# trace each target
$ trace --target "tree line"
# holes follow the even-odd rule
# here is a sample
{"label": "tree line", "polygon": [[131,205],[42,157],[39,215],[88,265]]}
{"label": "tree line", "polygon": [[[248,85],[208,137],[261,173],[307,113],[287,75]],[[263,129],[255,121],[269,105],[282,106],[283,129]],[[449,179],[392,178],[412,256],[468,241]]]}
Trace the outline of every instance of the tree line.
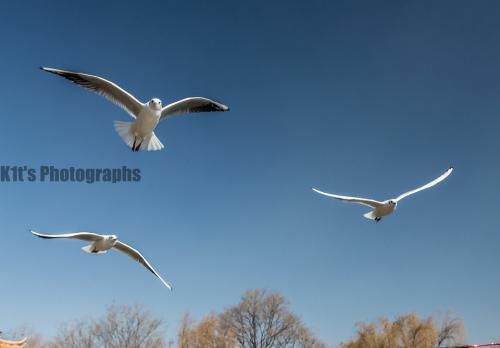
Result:
{"label": "tree line", "polygon": [[[243,295],[240,302],[218,314],[210,314],[196,322],[188,313],[181,319],[176,339],[166,340],[163,322],[139,305],[114,305],[109,307],[101,318],[75,321],[62,327],[54,338],[47,340],[36,334],[31,334],[26,348],[210,348],[327,348],[332,347],[319,339],[302,321],[297,315],[291,312],[288,301],[279,293],[254,288]],[[420,318],[414,313],[399,316],[396,320],[382,319],[375,322],[358,324],[354,338],[340,344],[339,348],[435,348],[463,344],[463,324],[458,318],[447,317],[438,324],[434,318]],[[19,338],[29,330],[22,330],[11,334],[12,338]]]}

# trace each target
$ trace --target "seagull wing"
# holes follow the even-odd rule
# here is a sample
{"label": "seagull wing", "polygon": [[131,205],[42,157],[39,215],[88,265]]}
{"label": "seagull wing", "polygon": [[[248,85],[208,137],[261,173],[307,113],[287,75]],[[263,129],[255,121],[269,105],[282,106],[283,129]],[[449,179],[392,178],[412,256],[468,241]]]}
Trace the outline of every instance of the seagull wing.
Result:
{"label": "seagull wing", "polygon": [[82,73],[67,71],[54,68],[42,67],[42,70],[61,76],[75,83],[80,85],[89,90],[93,91],[109,100],[129,113],[135,119],[141,110],[142,105],[135,97],[114,83],[103,78],[96,76]]}
{"label": "seagull wing", "polygon": [[314,191],[320,194],[333,198],[343,201],[351,202],[360,204],[368,206],[374,208],[374,209],[383,205],[383,203],[378,201],[369,199],[354,197],[344,196],[327,193],[313,188]]}
{"label": "seagull wing", "polygon": [[163,108],[162,109],[160,120],[162,120],[168,117],[188,113],[206,112],[223,111],[229,111],[229,107],[213,100],[207,98],[199,97],[190,97],[175,102],[168,105]]}
{"label": "seagull wing", "polygon": [[46,239],[63,238],[79,239],[80,240],[92,242],[97,241],[103,239],[103,236],[94,233],[86,232],[71,233],[65,234],[56,234],[50,235],[44,234],[31,230],[30,231],[31,233],[38,237]]}
{"label": "seagull wing", "polygon": [[172,287],[160,276],[143,256],[140,252],[126,244],[119,241],[117,241],[117,242],[114,246],[115,248],[124,253],[135,260],[140,263],[161,280],[164,285],[170,290],[172,290]]}
{"label": "seagull wing", "polygon": [[416,189],[407,192],[397,197],[395,200],[397,202],[408,196],[436,185],[437,184],[445,179],[452,173],[453,169],[453,167],[451,167],[448,169],[441,175],[437,178],[426,184]]}

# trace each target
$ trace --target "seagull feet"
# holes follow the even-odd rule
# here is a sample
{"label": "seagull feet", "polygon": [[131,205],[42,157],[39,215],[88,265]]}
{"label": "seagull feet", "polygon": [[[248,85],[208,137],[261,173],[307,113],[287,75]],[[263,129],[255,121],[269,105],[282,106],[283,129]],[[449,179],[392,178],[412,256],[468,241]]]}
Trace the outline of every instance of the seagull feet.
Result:
{"label": "seagull feet", "polygon": [[132,150],[133,152],[137,152],[139,151],[142,144],[142,140],[140,143],[137,143],[137,137],[134,137],[134,142],[132,146]]}
{"label": "seagull feet", "polygon": [[376,217],[374,220],[378,223],[381,219],[381,217]]}

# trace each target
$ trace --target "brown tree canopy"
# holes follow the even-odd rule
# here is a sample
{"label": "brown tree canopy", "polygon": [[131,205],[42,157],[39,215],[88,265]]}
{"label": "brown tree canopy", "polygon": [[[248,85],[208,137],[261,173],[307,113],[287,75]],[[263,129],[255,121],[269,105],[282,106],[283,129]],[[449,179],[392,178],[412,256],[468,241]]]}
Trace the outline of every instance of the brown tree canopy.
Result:
{"label": "brown tree canopy", "polygon": [[348,342],[341,344],[341,348],[436,348],[446,344],[461,344],[463,339],[463,326],[461,321],[457,319],[453,319],[448,316],[443,320],[442,324],[438,327],[432,318],[421,319],[415,314],[409,314],[398,317],[394,322],[387,319],[381,319],[375,323],[363,323],[358,325],[357,332],[354,339]]}
{"label": "brown tree canopy", "polygon": [[185,318],[179,332],[179,348],[326,348],[325,344],[321,343],[304,325],[298,317],[290,312],[287,302],[284,297],[277,293],[269,293],[264,290],[249,290],[242,298],[239,304],[229,308],[220,315],[212,315],[204,319],[197,324],[190,322],[189,318]]}
{"label": "brown tree canopy", "polygon": [[[291,312],[287,300],[280,294],[258,289],[245,292],[238,304],[228,308],[220,314],[211,314],[198,321],[194,321],[187,314],[181,321],[176,344],[177,348],[328,348],[302,322],[298,316]],[[15,332],[10,332],[8,337],[14,339],[30,337],[25,348],[174,348],[174,342],[165,342],[162,322],[140,306],[110,306],[101,318],[76,321],[63,327],[55,338],[45,342],[29,328],[24,328]],[[362,323],[357,326],[357,331],[352,340],[340,344],[340,348],[434,348],[459,345],[463,345],[463,326],[460,320],[447,316],[437,324],[434,318],[419,318],[415,313],[400,316],[394,320],[381,319],[373,323]]]}
{"label": "brown tree canopy", "polygon": [[187,315],[182,319],[178,334],[178,348],[230,348],[235,347],[235,340],[230,330],[221,319],[218,315],[211,314],[200,321],[201,322],[196,323]]}

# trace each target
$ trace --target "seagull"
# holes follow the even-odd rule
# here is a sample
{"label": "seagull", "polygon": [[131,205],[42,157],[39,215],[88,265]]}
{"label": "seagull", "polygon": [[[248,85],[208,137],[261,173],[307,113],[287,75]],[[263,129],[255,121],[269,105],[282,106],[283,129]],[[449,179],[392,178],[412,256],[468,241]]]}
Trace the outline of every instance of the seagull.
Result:
{"label": "seagull", "polygon": [[46,239],[65,238],[77,239],[89,242],[91,242],[91,244],[82,248],[83,251],[87,253],[92,253],[101,254],[106,253],[109,249],[114,248],[124,253],[141,264],[161,280],[161,281],[170,291],[173,288],[160,276],[143,256],[140,252],[126,244],[118,240],[117,235],[103,235],[87,232],[83,232],[63,234],[46,235],[32,230],[29,231],[36,236]]}
{"label": "seagull", "polygon": [[314,188],[312,189],[317,193],[343,201],[356,203],[368,206],[374,209],[374,210],[363,215],[364,217],[379,222],[383,217],[393,213],[400,201],[405,198],[420,191],[427,189],[439,183],[448,177],[453,172],[453,167],[450,167],[440,176],[428,183],[420,187],[402,194],[396,198],[390,199],[382,202],[370,199],[337,195],[323,192]]}
{"label": "seagull", "polygon": [[154,151],[163,149],[165,147],[156,136],[154,130],[160,121],[175,115],[179,115],[189,113],[223,111],[230,111],[227,106],[213,100],[202,97],[191,97],[183,99],[167,105],[163,107],[161,99],[153,98],[148,103],[142,103],[131,94],[114,83],[98,76],[53,68],[45,67],[41,67],[42,70],[61,76],[87,89],[103,96],[129,113],[135,122],[114,121],[114,125],[115,129],[125,143],[135,152],[141,150]]}

